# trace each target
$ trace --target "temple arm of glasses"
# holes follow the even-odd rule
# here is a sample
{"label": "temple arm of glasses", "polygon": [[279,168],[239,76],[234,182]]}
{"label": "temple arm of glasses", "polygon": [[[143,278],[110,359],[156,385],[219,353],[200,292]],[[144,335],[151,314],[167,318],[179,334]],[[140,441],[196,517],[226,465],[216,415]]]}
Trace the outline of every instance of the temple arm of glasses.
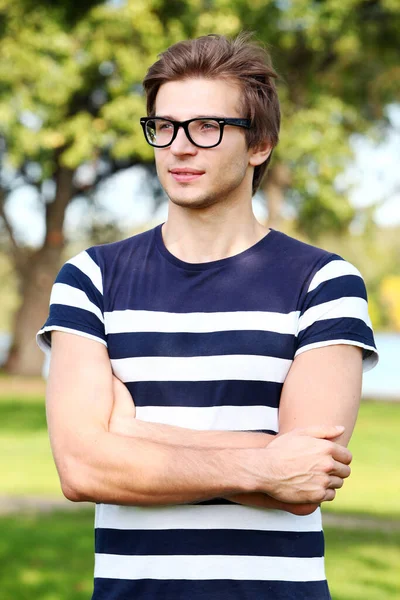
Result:
{"label": "temple arm of glasses", "polygon": [[250,119],[229,118],[228,118],[227,118],[223,120],[227,125],[233,125],[241,127],[250,128],[251,124],[251,123]]}

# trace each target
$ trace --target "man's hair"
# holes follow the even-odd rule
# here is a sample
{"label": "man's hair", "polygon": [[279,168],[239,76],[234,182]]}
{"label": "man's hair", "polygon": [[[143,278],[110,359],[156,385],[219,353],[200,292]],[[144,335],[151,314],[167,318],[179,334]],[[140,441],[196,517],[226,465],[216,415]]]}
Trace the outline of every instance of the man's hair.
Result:
{"label": "man's hair", "polygon": [[[278,77],[272,66],[270,56],[267,50],[253,41],[251,33],[243,32],[231,40],[222,35],[212,34],[176,43],[160,54],[158,59],[149,69],[143,82],[144,89],[147,97],[147,116],[154,116],[156,97],[160,86],[167,82],[184,80],[191,78],[224,79],[236,82],[241,87],[240,117],[251,119],[251,129],[245,129],[247,148],[254,148],[267,140],[273,148],[278,144],[280,121],[280,108],[274,79]],[[254,170],[252,189],[253,196],[260,185],[272,155]]]}

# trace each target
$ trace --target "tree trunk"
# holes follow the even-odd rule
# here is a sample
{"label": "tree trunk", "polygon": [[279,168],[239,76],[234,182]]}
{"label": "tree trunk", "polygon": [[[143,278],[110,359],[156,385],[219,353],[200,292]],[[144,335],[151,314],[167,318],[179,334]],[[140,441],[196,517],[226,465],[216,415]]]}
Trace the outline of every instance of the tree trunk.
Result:
{"label": "tree trunk", "polygon": [[25,265],[18,268],[22,301],[15,317],[12,347],[5,367],[6,371],[13,374],[27,375],[41,375],[44,358],[42,351],[36,346],[35,335],[47,319],[51,288],[61,264],[62,254],[64,244],[63,227],[66,209],[73,196],[73,179],[74,171],[63,167],[59,167],[56,174],[56,195],[54,201],[46,206],[46,236],[43,246],[26,261]]}
{"label": "tree trunk", "polygon": [[268,226],[274,229],[278,229],[282,218],[282,212],[284,201],[285,191],[291,182],[291,178],[289,168],[284,163],[277,163],[268,171],[266,176],[262,183],[262,189],[266,201],[268,213]]}

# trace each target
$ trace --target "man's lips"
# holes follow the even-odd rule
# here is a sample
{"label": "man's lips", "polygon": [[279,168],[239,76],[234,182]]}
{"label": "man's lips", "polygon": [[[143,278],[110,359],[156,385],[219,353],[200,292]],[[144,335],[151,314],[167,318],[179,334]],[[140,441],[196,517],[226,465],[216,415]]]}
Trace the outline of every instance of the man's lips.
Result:
{"label": "man's lips", "polygon": [[171,169],[170,172],[172,176],[176,181],[181,182],[186,182],[191,181],[197,179],[203,175],[205,171],[194,170],[196,169],[182,168],[178,168],[174,169]]}

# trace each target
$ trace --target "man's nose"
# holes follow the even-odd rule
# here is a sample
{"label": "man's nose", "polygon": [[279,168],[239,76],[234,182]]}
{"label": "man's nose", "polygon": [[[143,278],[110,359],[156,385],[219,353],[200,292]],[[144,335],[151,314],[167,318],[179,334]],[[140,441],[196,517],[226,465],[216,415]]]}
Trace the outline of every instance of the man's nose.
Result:
{"label": "man's nose", "polygon": [[197,154],[197,147],[191,143],[187,137],[183,127],[179,127],[177,134],[175,138],[170,147],[171,152],[176,155],[187,154]]}

